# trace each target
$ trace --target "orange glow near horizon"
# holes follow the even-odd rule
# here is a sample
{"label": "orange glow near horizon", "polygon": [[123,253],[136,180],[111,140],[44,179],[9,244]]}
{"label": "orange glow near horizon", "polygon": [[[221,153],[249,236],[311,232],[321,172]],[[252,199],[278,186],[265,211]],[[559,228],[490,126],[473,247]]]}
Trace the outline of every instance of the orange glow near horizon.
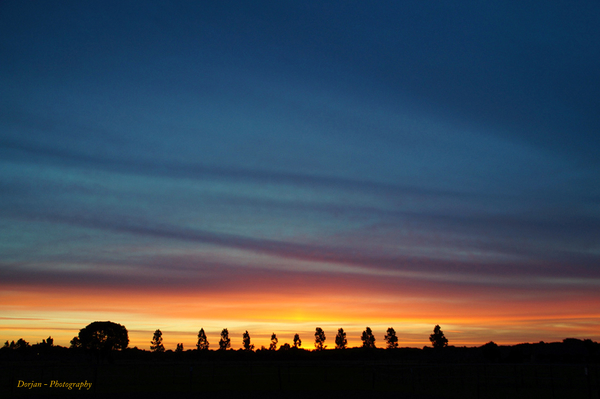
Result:
{"label": "orange glow near horizon", "polygon": [[[125,325],[129,332],[130,346],[148,350],[154,330],[162,329],[165,348],[174,350],[177,343],[183,343],[186,350],[195,348],[198,332],[202,327],[207,334],[211,349],[217,349],[221,330],[228,327],[233,349],[242,348],[242,333],[247,329],[256,348],[269,345],[271,333],[276,333],[281,346],[285,343],[293,344],[293,336],[297,332],[302,340],[302,348],[314,350],[314,331],[317,326],[323,328],[327,337],[326,344],[329,349],[334,347],[335,334],[340,326],[346,331],[349,347],[361,346],[360,335],[367,325],[371,327],[376,337],[376,346],[385,347],[384,336],[388,327],[395,328],[401,347],[421,347],[430,345],[428,338],[436,324],[440,324],[451,346],[478,346],[490,341],[505,345],[525,342],[558,341],[570,337],[598,340],[599,313],[591,310],[600,308],[600,303],[588,303],[582,309],[575,298],[571,301],[563,301],[551,307],[537,301],[525,301],[517,303],[466,301],[455,301],[446,304],[444,311],[431,311],[441,300],[434,295],[430,298],[378,297],[374,295],[361,303],[356,302],[357,297],[337,292],[327,294],[293,293],[286,295],[278,293],[194,293],[187,292],[151,293],[141,291],[124,294],[118,290],[66,289],[50,294],[51,289],[12,287],[1,292],[3,316],[0,320],[2,342],[23,338],[34,344],[49,336],[53,337],[57,345],[68,346],[70,341],[85,325],[97,320],[108,320]],[[572,313],[574,306],[581,308],[582,312]]]}

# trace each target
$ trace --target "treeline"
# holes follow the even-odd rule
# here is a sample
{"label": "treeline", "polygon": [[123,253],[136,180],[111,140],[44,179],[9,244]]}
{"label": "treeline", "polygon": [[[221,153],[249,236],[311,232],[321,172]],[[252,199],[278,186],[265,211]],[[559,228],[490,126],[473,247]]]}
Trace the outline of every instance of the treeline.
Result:
{"label": "treeline", "polygon": [[[94,322],[82,329],[79,334],[70,341],[71,348],[93,348],[106,350],[121,349],[127,348],[129,342],[127,329],[122,325],[107,321],[109,322]],[[448,341],[439,325],[436,325],[429,339],[435,349],[448,346]],[[318,352],[327,348],[326,342],[327,338],[323,329],[317,326],[314,335],[314,347]],[[362,348],[376,348],[376,339],[370,327],[366,327],[361,336]],[[158,328],[152,337],[150,349],[153,352],[165,352],[163,342],[162,331]],[[393,349],[398,348],[398,339],[395,328],[389,327],[384,338],[386,349]],[[348,349],[347,336],[343,328],[339,328],[335,338],[335,349]],[[201,328],[197,336],[196,350],[210,350],[210,344],[203,328]],[[231,342],[228,329],[224,328],[221,333],[220,339],[218,343],[218,350],[226,350],[231,349]],[[246,351],[254,351],[256,346],[251,343],[250,333],[246,330],[242,337],[242,349]],[[285,343],[278,348],[282,350],[302,347],[301,337],[296,333],[293,339],[293,344]],[[277,350],[279,341],[275,333],[271,333],[271,341],[268,348],[263,346],[258,350]],[[184,352],[183,343],[177,343],[175,352]]]}
{"label": "treeline", "polygon": [[[439,325],[436,325],[433,333],[429,338],[434,348],[446,347],[449,343]],[[376,348],[376,339],[370,327],[366,327],[361,336],[362,348],[372,349]],[[327,348],[325,331],[321,328],[317,327],[314,334],[314,346],[317,351],[321,351]],[[165,348],[163,344],[162,330],[158,329],[154,333],[150,348],[152,352],[164,352]],[[398,348],[398,338],[394,329],[395,328],[389,327],[384,338],[386,349],[394,349]],[[348,348],[347,335],[343,328],[339,328],[335,338],[335,349],[339,350]],[[218,350],[227,350],[231,348],[231,342],[228,329],[224,328],[221,332],[220,339],[218,343]],[[210,344],[203,328],[198,332],[196,350],[209,350]],[[297,349],[302,346],[302,341],[299,334],[295,333],[293,340],[293,344],[285,343],[279,347],[279,350],[288,350],[293,348]],[[255,345],[251,344],[250,333],[246,330],[243,334],[242,339],[242,349],[246,351],[255,351]],[[271,334],[269,347],[262,346],[259,350],[277,350],[279,340],[274,332]],[[184,352],[183,343],[178,343],[175,352]],[[79,344],[76,336],[71,343],[73,347]]]}
{"label": "treeline", "polygon": [[461,347],[449,346],[439,349],[428,346],[421,348],[401,348],[389,349],[381,347],[370,348],[358,347],[343,349],[308,350],[298,347],[281,345],[275,350],[271,350],[267,347],[250,351],[243,348],[235,350],[204,350],[190,349],[179,351],[167,350],[163,352],[155,352],[128,347],[122,350],[103,351],[81,347],[73,348],[43,343],[17,346],[0,348],[0,362],[27,361],[36,361],[81,364],[117,363],[138,364],[149,362],[183,363],[242,362],[250,361],[287,362],[348,362],[363,361],[402,364],[461,364],[506,363],[511,364],[528,363],[600,364],[600,344],[590,340],[566,339],[561,342],[547,343],[527,343],[510,346],[498,345],[492,342],[478,347]]}
{"label": "treeline", "polygon": [[[122,325],[108,321],[102,322],[96,321],[83,328],[70,342],[70,349],[76,349],[81,348],[102,351],[123,350],[129,347],[128,330]],[[294,334],[293,345],[286,343],[278,347],[278,339],[275,333],[271,333],[271,341],[268,348],[263,346],[258,350],[280,350],[299,349],[302,345],[302,341],[298,333]],[[448,346],[448,341],[439,325],[436,325],[429,339],[434,348],[442,348]],[[370,327],[366,327],[361,336],[362,347],[368,349],[376,349],[376,339]],[[323,329],[317,326],[314,335],[314,346],[317,351],[321,351],[327,348],[326,342],[327,338]],[[150,348],[151,352],[165,352],[161,330],[157,328],[152,338]],[[384,337],[386,349],[398,349],[398,338],[394,328],[388,328]],[[347,335],[343,328],[339,328],[334,340],[336,350],[348,349]],[[197,335],[196,350],[205,351],[210,349],[210,345],[203,327]],[[218,343],[218,350],[222,351],[231,349],[231,342],[228,329],[224,328],[221,332],[220,339]],[[15,343],[6,341],[2,349],[20,350],[31,345],[22,338]],[[246,330],[242,337],[242,351],[254,351],[256,346],[251,343],[250,333]],[[51,336],[40,345],[53,346],[53,340]],[[175,352],[184,352],[183,343],[178,343]]]}
{"label": "treeline", "polygon": [[242,335],[242,347],[237,350],[231,350],[231,340],[227,327],[222,330],[216,349],[213,351],[203,328],[198,332],[195,350],[185,350],[182,343],[178,343],[175,351],[165,350],[161,330],[157,329],[152,337],[150,351],[129,347],[128,331],[124,326],[108,321],[96,321],[81,329],[78,335],[71,340],[69,348],[54,345],[54,341],[51,336],[32,346],[22,338],[13,342],[6,341],[0,352],[0,360],[41,359],[45,357],[63,358],[94,358],[98,360],[131,359],[141,360],[174,356],[177,360],[212,359],[340,359],[377,358],[419,362],[432,360],[437,362],[446,360],[452,362],[518,362],[541,361],[576,362],[598,362],[600,358],[600,345],[594,341],[569,338],[560,343],[521,344],[512,346],[500,346],[491,341],[477,348],[458,347],[448,346],[448,340],[438,324],[429,337],[432,346],[422,348],[398,348],[398,338],[394,329],[390,327],[383,338],[384,347],[376,347],[376,339],[371,329],[367,326],[361,335],[362,346],[358,348],[348,348],[346,331],[340,327],[334,339],[333,350],[327,350],[327,338],[322,328],[316,327],[314,335],[314,350],[304,350],[299,334],[295,334],[292,345],[285,343],[281,346],[275,333],[272,334],[269,346],[256,349],[247,330]]}

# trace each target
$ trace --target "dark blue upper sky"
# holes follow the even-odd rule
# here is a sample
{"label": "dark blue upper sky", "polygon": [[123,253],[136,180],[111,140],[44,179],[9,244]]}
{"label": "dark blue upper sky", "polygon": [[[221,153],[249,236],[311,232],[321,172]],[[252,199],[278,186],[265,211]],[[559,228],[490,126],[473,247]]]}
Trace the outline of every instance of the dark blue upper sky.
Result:
{"label": "dark blue upper sky", "polygon": [[[223,267],[214,284],[226,286],[225,278],[240,264],[257,269],[342,273],[399,272],[396,277],[428,279],[452,284],[496,285],[547,284],[548,292],[598,288],[600,255],[600,2],[357,2],[353,1],[297,2],[278,1],[166,2],[82,1],[40,2],[5,1],[0,4],[0,269],[12,284],[25,283],[33,270],[43,279],[66,271],[78,283],[116,283],[114,269],[145,275],[150,267],[167,268],[183,262],[181,252],[191,242],[203,249],[197,259],[209,258]],[[186,275],[185,281],[196,281],[207,266],[199,260],[186,267],[200,274]],[[165,280],[132,284],[184,284],[175,273]],[[276,258],[272,264],[252,256]],[[139,248],[134,260],[130,248]]]}

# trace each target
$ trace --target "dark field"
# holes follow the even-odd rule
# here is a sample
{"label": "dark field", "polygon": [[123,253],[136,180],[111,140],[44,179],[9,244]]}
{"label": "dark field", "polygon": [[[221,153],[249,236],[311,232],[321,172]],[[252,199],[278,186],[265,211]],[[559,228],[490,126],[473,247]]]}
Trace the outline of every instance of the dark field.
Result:
{"label": "dark field", "polygon": [[[146,398],[164,397],[166,392],[172,398],[227,398],[231,397],[292,398],[309,397],[348,398],[369,396],[375,394],[379,397],[412,398],[600,398],[599,365],[560,364],[410,364],[387,361],[260,361],[137,362],[117,361],[112,364],[62,364],[55,362],[28,361],[20,362],[3,362],[0,367],[0,398],[37,397],[92,397],[97,398],[130,397],[131,392],[143,393]],[[73,388],[43,386],[30,389],[17,385],[32,382],[49,384],[53,381],[72,383],[87,382],[92,384],[90,390]]]}

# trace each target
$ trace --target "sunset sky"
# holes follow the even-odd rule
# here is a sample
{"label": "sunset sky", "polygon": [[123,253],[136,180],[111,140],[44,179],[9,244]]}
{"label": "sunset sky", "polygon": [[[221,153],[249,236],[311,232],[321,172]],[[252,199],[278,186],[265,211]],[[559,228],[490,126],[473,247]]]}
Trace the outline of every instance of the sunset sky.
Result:
{"label": "sunset sky", "polygon": [[255,346],[267,345],[273,331],[282,345],[299,332],[305,348],[314,349],[314,327],[324,328],[329,348],[339,327],[347,331],[350,346],[359,346],[361,332],[369,325],[381,347],[387,327],[395,328],[401,346],[423,347],[438,323],[452,345],[510,344],[579,338],[600,341],[600,5],[597,1],[560,2],[316,1],[11,1],[0,1],[0,344],[23,337],[34,344],[50,335],[64,347],[79,330],[95,320],[109,320],[127,326],[131,346],[148,349],[154,330],[161,329],[166,349],[194,348],[199,328],[205,328],[212,349],[216,349],[221,329],[228,328],[234,349],[242,347],[242,333],[247,329]]}

